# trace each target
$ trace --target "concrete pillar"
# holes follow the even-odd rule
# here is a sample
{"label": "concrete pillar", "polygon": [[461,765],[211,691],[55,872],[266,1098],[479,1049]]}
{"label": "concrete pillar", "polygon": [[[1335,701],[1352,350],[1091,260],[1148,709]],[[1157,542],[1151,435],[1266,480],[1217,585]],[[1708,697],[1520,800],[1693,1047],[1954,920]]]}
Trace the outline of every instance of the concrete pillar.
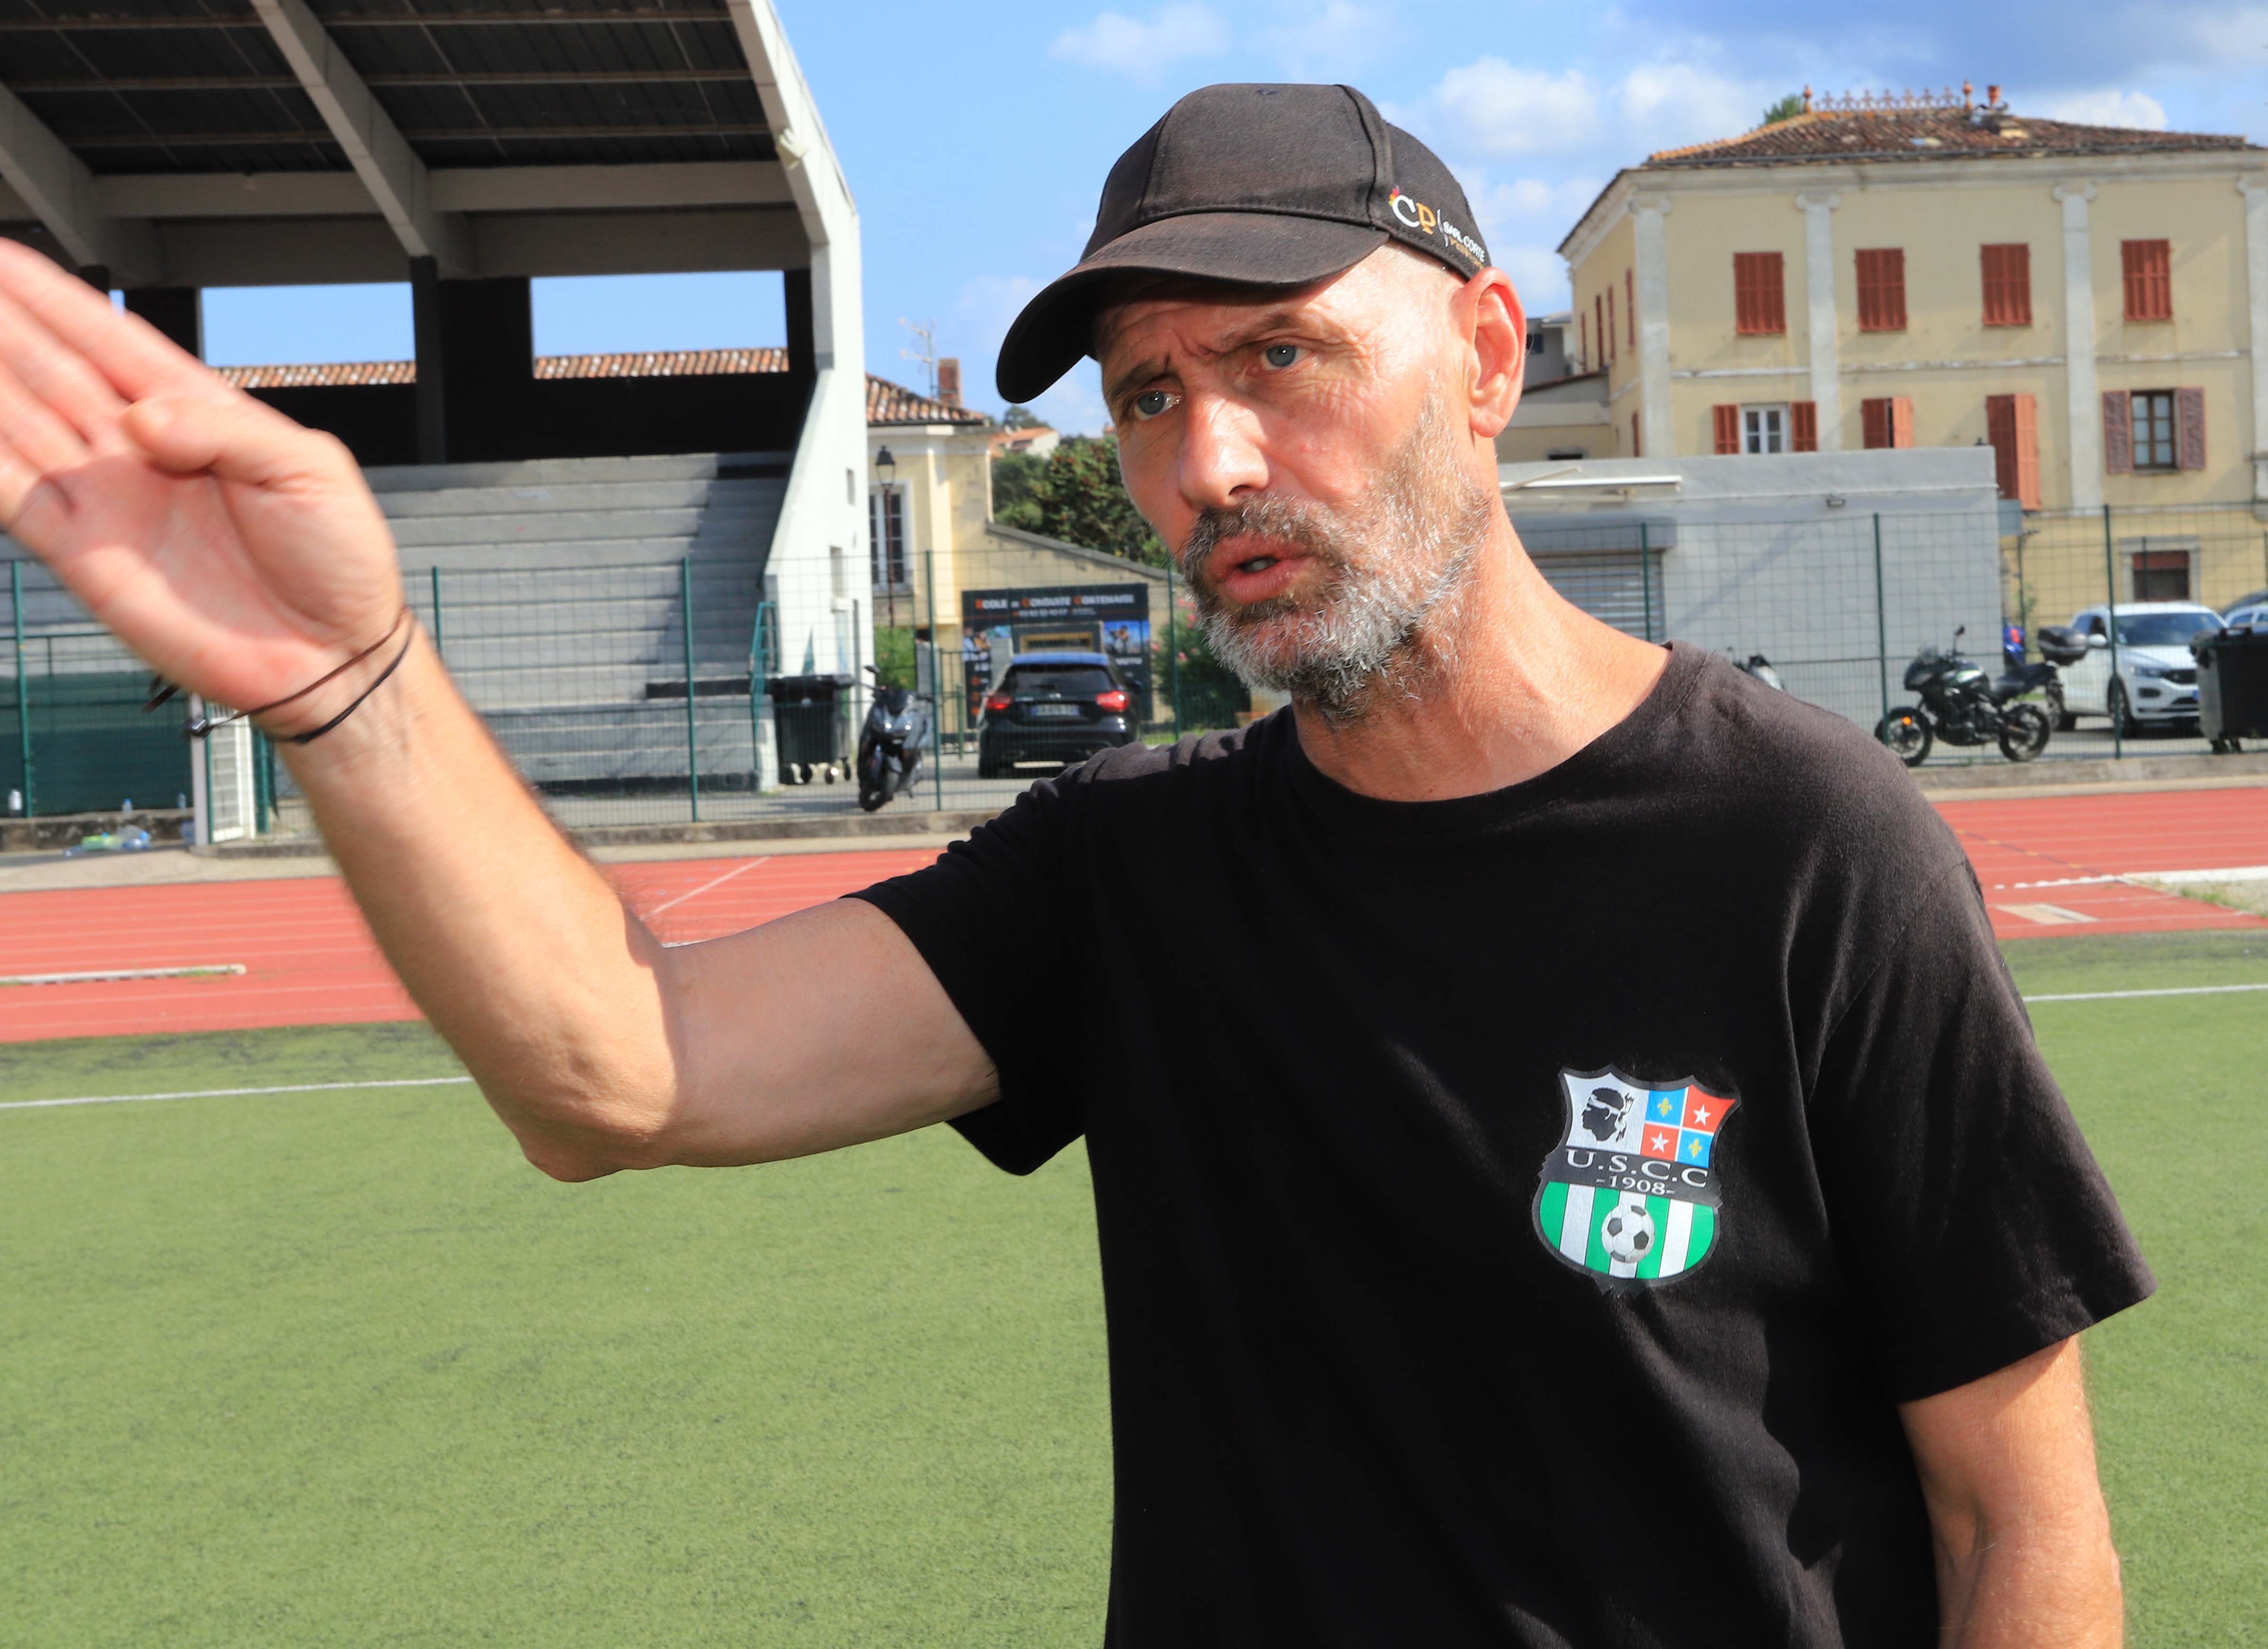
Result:
{"label": "concrete pillar", "polygon": [[446,367],[443,341],[440,284],[436,258],[414,256],[409,261],[413,305],[413,334],[416,361],[416,453],[420,464],[438,464],[447,460],[448,449],[445,398]]}
{"label": "concrete pillar", "polygon": [[441,390],[448,462],[491,461],[521,458],[533,453],[540,436],[532,418],[533,339],[531,283],[526,276],[439,281],[440,337],[444,374]]}
{"label": "concrete pillar", "polygon": [[1815,406],[1818,451],[1841,451],[1838,334],[1835,306],[1836,269],[1831,215],[1840,203],[1840,195],[1831,192],[1808,192],[1796,195],[1796,204],[1806,215],[1806,261],[1809,394]]}
{"label": "concrete pillar", "polygon": [[1635,245],[1636,302],[1638,308],[1642,445],[1645,456],[1668,458],[1675,453],[1671,400],[1668,264],[1665,220],[1675,202],[1667,195],[1635,197],[1631,204]]}
{"label": "concrete pillar", "polygon": [[123,294],[125,310],[144,320],[180,349],[202,359],[203,356],[201,290],[192,287],[129,288]]}
{"label": "concrete pillar", "polygon": [[2096,371],[2097,335],[2092,270],[2089,204],[2098,193],[2093,182],[2057,185],[2051,193],[2063,210],[2065,347],[2069,428],[2070,507],[2085,510],[2098,509],[2103,501],[2102,418]]}
{"label": "concrete pillar", "polygon": [[818,370],[814,339],[812,270],[808,267],[783,270],[786,347],[789,372],[806,380],[814,378]]}
{"label": "concrete pillar", "polygon": [[2251,386],[2253,467],[2256,500],[2268,499],[2268,372],[2263,370],[2263,355],[2268,352],[2268,174],[2256,173],[2242,178],[2237,186],[2244,202],[2249,325],[2246,366]]}

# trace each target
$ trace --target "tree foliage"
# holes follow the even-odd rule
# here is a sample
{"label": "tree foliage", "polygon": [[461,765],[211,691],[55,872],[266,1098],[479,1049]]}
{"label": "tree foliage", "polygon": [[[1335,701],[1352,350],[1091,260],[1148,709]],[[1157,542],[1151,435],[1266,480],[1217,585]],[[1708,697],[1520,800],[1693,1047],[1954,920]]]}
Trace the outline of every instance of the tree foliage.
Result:
{"label": "tree foliage", "polygon": [[1804,99],[1801,93],[1794,92],[1785,96],[1765,108],[1761,124],[1766,126],[1781,122],[1800,114],[1804,112]]}
{"label": "tree foliage", "polygon": [[1167,556],[1162,542],[1132,505],[1121,481],[1115,440],[1072,436],[1064,439],[1044,460],[1028,454],[1005,454],[993,462],[993,518],[1006,525],[1083,547],[1163,566]]}
{"label": "tree foliage", "polygon": [[1012,431],[1046,427],[1042,420],[1028,406],[1019,403],[1012,403],[1005,408],[1001,421],[1002,427]]}

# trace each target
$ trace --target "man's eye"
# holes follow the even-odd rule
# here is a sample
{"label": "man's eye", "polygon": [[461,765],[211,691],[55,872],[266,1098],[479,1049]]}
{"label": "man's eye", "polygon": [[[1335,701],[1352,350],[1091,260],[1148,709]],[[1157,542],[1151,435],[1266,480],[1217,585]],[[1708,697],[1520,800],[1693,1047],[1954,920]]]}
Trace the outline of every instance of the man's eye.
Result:
{"label": "man's eye", "polygon": [[1179,396],[1162,389],[1152,389],[1141,393],[1133,397],[1129,405],[1134,417],[1145,420],[1158,416],[1179,402]]}
{"label": "man's eye", "polygon": [[1299,346],[1287,343],[1279,343],[1267,347],[1263,353],[1263,359],[1270,367],[1280,369],[1287,367],[1294,363],[1300,353]]}

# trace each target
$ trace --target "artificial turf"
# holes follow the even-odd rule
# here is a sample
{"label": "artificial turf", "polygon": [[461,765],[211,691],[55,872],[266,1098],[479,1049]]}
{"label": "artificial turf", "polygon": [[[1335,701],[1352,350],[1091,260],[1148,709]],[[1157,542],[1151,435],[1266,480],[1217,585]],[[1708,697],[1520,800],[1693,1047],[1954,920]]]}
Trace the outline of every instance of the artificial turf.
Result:
{"label": "artificial turf", "polygon": [[[1068,1645],[1098,1639],[1107,1572],[1108,1468],[1101,1310],[1083,1154],[1073,1151],[1026,1182],[998,1175],[942,1129],[825,1158],[734,1173],[673,1171],[561,1188],[528,1169],[468,1085],[0,1110],[0,1645]],[[2160,1296],[2088,1336],[2097,1420],[2138,1645],[2239,1644],[2257,1629],[2268,1573],[2268,1395],[2263,1382],[2268,1138],[2251,1115],[2268,1063],[2268,1000],[2230,995],[2036,1005],[2038,1034],[2161,1278]],[[421,1026],[372,1026],[0,1048],[0,1101],[451,1075],[455,1063]],[[2029,942],[2007,947],[2020,983],[2032,994],[2268,981],[2268,946],[2257,934]]]}

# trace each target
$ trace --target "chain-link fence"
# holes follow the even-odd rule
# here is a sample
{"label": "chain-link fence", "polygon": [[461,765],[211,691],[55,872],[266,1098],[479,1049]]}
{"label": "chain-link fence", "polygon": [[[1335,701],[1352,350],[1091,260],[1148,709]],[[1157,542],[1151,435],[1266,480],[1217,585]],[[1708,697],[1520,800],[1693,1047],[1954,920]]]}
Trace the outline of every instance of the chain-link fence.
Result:
{"label": "chain-link fence", "polygon": [[[1034,778],[1103,747],[1239,725],[1269,709],[1212,657],[1177,573],[992,526],[976,548],[912,553],[853,579],[840,556],[800,563],[796,575],[828,587],[786,589],[740,557],[699,557],[611,566],[413,569],[406,577],[411,602],[472,704],[563,824],[583,828],[849,813],[860,806],[853,762],[879,688],[916,696],[906,741],[920,760],[889,806],[896,811],[997,809]],[[1547,579],[1580,607],[1631,633],[1769,661],[1790,692],[1871,729],[1918,698],[1903,684],[1918,654],[1955,645],[1997,679],[2017,661],[2038,665],[2041,631],[2058,625],[2080,632],[2077,658],[2024,691],[2053,721],[2044,760],[2202,752],[2189,635],[2250,604],[2268,608],[2268,531],[2248,507],[2025,517],[2019,531],[1992,512],[1848,512],[1695,520],[1636,504],[1624,511],[1519,517],[1523,541]],[[48,814],[172,804],[194,790],[179,709],[144,713],[147,671],[93,625],[37,563],[10,563],[11,667],[0,677],[0,784],[12,812]],[[305,828],[287,774],[255,740],[250,784],[262,830]],[[1996,739],[1940,718],[1929,765],[2005,760]]]}

